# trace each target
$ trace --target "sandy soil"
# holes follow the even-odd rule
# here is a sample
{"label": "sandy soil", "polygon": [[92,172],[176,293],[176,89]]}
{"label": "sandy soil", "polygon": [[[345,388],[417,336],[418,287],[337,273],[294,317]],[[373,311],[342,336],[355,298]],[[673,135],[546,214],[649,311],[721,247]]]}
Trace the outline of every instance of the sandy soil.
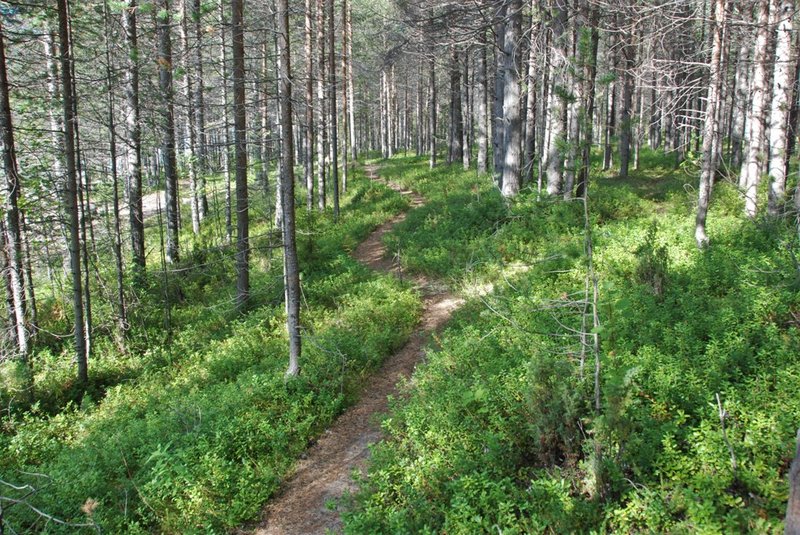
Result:
{"label": "sandy soil", "polygon": [[[238,532],[262,535],[316,534],[341,531],[341,523],[336,505],[341,496],[356,489],[352,475],[354,471],[364,469],[369,455],[369,445],[381,439],[378,416],[387,411],[387,397],[395,393],[399,381],[410,376],[423,356],[430,335],[440,328],[464,301],[444,290],[444,286],[422,277],[412,279],[424,295],[424,309],[420,323],[408,342],[401,350],[387,359],[381,368],[365,384],[359,402],[344,413],[334,423],[306,453],[277,495],[267,506],[258,525]],[[354,252],[354,257],[373,269],[403,276],[394,259],[384,257],[386,253],[380,238],[406,217],[402,213],[375,230]],[[424,204],[424,198],[393,183],[387,183],[390,187],[410,197],[412,208]],[[371,179],[378,180],[375,167],[366,167]]]}

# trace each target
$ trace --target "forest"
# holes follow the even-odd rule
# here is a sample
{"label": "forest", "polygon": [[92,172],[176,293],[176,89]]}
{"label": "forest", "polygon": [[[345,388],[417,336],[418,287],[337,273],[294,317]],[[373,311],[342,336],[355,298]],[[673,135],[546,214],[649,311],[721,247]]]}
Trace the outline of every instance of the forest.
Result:
{"label": "forest", "polygon": [[350,533],[800,533],[800,79],[798,5],[787,0],[0,0],[0,284],[0,533]]}

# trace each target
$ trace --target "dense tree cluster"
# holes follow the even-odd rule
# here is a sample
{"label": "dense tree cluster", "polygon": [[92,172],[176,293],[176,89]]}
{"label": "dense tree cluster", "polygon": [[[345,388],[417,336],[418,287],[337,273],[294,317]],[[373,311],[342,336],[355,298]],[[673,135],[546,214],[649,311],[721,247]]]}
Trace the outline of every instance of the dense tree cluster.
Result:
{"label": "dense tree cluster", "polygon": [[[5,184],[2,237],[2,271],[7,305],[2,319],[4,355],[27,361],[38,327],[36,297],[40,290],[57,301],[70,290],[78,378],[85,383],[95,330],[115,330],[120,341],[129,329],[128,310],[150,277],[177,277],[188,259],[180,231],[184,225],[200,237],[212,211],[224,211],[225,230],[210,232],[218,247],[232,243],[235,227],[236,307],[246,310],[249,296],[250,204],[254,184],[272,202],[285,249],[286,299],[292,343],[290,374],[297,373],[300,352],[299,273],[294,247],[295,185],[305,190],[305,210],[339,210],[339,195],[347,189],[348,164],[364,151],[377,150],[386,158],[404,150],[429,155],[431,168],[441,161],[492,174],[502,194],[509,199],[526,187],[567,200],[586,195],[593,151],[624,180],[638,165],[642,145],[674,153],[675,165],[696,166],[699,171],[696,244],[707,247],[706,221],[714,180],[736,180],[752,219],[764,208],[771,218],[795,213],[800,194],[789,203],[788,163],[795,146],[798,93],[794,3],[786,0],[694,0],[689,2],[622,0],[483,0],[474,2],[306,0],[302,2],[178,0],[96,0],[79,2],[2,2],[0,53],[0,106]],[[114,302],[114,320],[92,317],[93,298]],[[105,258],[114,258],[114,290],[98,264]],[[146,229],[145,218],[158,213],[160,225]],[[182,221],[181,202],[188,201],[190,223]],[[221,174],[221,190],[207,181]],[[146,245],[157,238],[164,246]]]}

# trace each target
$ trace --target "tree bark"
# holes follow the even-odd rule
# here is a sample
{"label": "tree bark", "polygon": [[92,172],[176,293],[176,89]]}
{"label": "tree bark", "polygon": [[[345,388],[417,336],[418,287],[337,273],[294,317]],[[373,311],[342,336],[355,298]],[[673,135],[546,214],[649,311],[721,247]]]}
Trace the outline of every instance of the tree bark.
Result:
{"label": "tree bark", "polygon": [[503,135],[505,130],[503,124],[503,104],[505,91],[503,85],[505,80],[503,63],[505,54],[499,52],[505,49],[505,41],[507,1],[503,1],[498,7],[495,17],[494,31],[495,35],[495,69],[493,111],[492,132],[494,180],[498,187],[501,187],[503,167],[504,144]]}
{"label": "tree bark", "polygon": [[59,31],[62,90],[62,100],[64,116],[64,148],[66,167],[65,200],[65,213],[68,223],[68,243],[73,296],[75,355],[77,366],[77,380],[81,389],[85,388],[88,382],[88,364],[84,326],[83,292],[81,275],[80,236],[79,211],[77,191],[78,180],[75,147],[75,134],[74,129],[75,121],[73,101],[73,84],[71,67],[72,59],[70,47],[69,18],[67,0],[57,0]]}
{"label": "tree bark", "polygon": [[325,150],[327,125],[327,118],[325,112],[325,93],[324,88],[325,50],[326,46],[325,37],[325,7],[324,0],[316,0],[316,40],[318,51],[317,80],[317,105],[315,111],[316,116],[317,140],[317,183],[318,209],[323,212],[326,207],[326,185],[327,171]]}
{"label": "tree bark", "polygon": [[314,4],[313,0],[305,0],[304,35],[304,48],[306,63],[305,100],[305,116],[306,120],[305,141],[305,165],[304,169],[307,194],[307,211],[313,210],[314,198],[314,143],[315,135],[314,112],[314,73],[313,50],[313,13]]}
{"label": "tree bark", "polygon": [[207,157],[207,136],[205,120],[205,92],[203,64],[203,48],[202,11],[201,0],[193,0],[191,14],[194,23],[195,45],[193,52],[194,73],[196,80],[194,95],[194,120],[196,136],[196,165],[198,172],[198,204],[200,220],[204,220],[209,211],[208,198],[206,188],[206,175],[209,171]]}
{"label": "tree bark", "polygon": [[237,233],[235,261],[237,278],[237,287],[236,305],[238,310],[244,310],[248,304],[250,292],[249,275],[249,215],[247,175],[247,139],[245,85],[245,62],[244,55],[243,0],[231,0],[232,45],[234,104],[234,127],[236,172],[235,179],[237,223]]}
{"label": "tree bark", "polygon": [[769,29],[769,0],[758,0],[758,19],[754,58],[754,67],[751,88],[751,107],[748,114],[747,121],[750,125],[747,152],[741,171],[740,184],[744,187],[745,197],[745,214],[752,219],[757,215],[757,188],[765,158],[762,148],[765,139],[764,124],[764,116],[766,108],[767,88],[768,81],[767,75]]}
{"label": "tree bark", "polygon": [[227,245],[231,243],[233,234],[232,207],[233,202],[232,199],[231,184],[232,178],[230,153],[229,110],[227,58],[226,29],[228,23],[225,17],[225,12],[224,3],[220,3],[220,8],[219,12],[221,33],[220,49],[222,108],[223,131],[222,140],[223,145],[222,156],[222,165],[224,177],[225,193],[225,218],[226,240]]}
{"label": "tree bark", "polygon": [[328,67],[328,90],[330,138],[330,158],[331,180],[333,188],[333,212],[334,222],[338,221],[340,207],[339,202],[338,149],[338,114],[336,92],[336,68],[335,53],[334,10],[334,0],[327,0],[327,6],[328,38],[328,52],[329,56]]}
{"label": "tree bark", "polygon": [[462,162],[463,158],[463,123],[461,97],[461,77],[459,56],[455,47],[452,46],[450,62],[450,118],[448,163]]}
{"label": "tree bark", "polygon": [[299,361],[301,354],[300,315],[300,292],[299,269],[296,247],[295,231],[294,188],[294,175],[292,119],[290,51],[288,11],[288,0],[278,0],[277,5],[278,40],[279,60],[278,64],[281,123],[281,142],[282,146],[281,185],[283,212],[284,273],[287,327],[289,338],[289,366],[286,373],[288,377],[296,376],[299,372]]}
{"label": "tree bark", "polygon": [[429,71],[430,97],[429,125],[430,135],[429,139],[430,143],[430,151],[429,166],[432,170],[436,165],[437,154],[436,153],[437,108],[437,94],[436,81],[435,60],[433,57],[429,60],[430,72]]}
{"label": "tree bark", "polygon": [[501,191],[504,197],[513,197],[518,193],[521,186],[520,160],[522,143],[522,124],[520,110],[519,50],[518,43],[521,30],[522,6],[522,0],[509,0],[507,4],[507,21],[504,36],[504,74],[503,123],[504,128],[503,137],[503,168],[501,186]]}
{"label": "tree bark", "polygon": [[175,141],[174,98],[172,51],[172,47],[170,31],[171,22],[170,7],[170,0],[161,0],[161,11],[158,15],[158,31],[159,45],[157,62],[159,67],[159,86],[161,94],[161,101],[162,155],[166,185],[166,212],[167,226],[166,257],[167,263],[175,263],[179,261],[178,184]]}
{"label": "tree bark", "polygon": [[770,216],[778,216],[785,201],[786,180],[788,157],[789,117],[794,79],[794,60],[792,46],[792,22],[795,2],[791,0],[773,0],[772,8],[778,20],[776,31],[776,46],[774,62],[772,103],[771,104],[769,139],[770,155],[769,166],[770,186],[768,200],[768,212]]}
{"label": "tree bark", "polygon": [[545,170],[547,178],[547,192],[551,195],[561,194],[563,175],[563,167],[564,157],[562,147],[565,142],[565,134],[566,104],[564,95],[567,90],[565,86],[565,73],[568,55],[566,30],[568,11],[566,0],[556,0],[552,8],[551,31],[552,35],[551,58],[551,89],[549,93],[547,126],[549,133],[545,164]]}
{"label": "tree bark", "polygon": [[708,246],[708,237],[706,231],[706,222],[709,203],[714,176],[717,168],[719,156],[718,150],[719,144],[718,139],[721,134],[719,109],[721,102],[721,94],[724,75],[724,67],[722,63],[726,18],[727,0],[715,0],[714,7],[714,22],[712,52],[710,66],[710,75],[703,140],[703,156],[700,180],[698,190],[698,208],[696,218],[695,240],[699,249]]}
{"label": "tree bark", "polygon": [[4,212],[6,240],[5,240],[6,256],[8,260],[8,276],[13,306],[12,324],[16,330],[15,337],[19,359],[28,365],[29,339],[26,322],[22,233],[19,203],[21,183],[18,168],[11,108],[10,103],[10,93],[2,21],[0,21],[0,132],[3,144],[2,150],[5,179],[5,195]]}
{"label": "tree bark", "polygon": [[125,82],[126,110],[126,141],[128,168],[127,181],[127,191],[132,259],[134,268],[134,280],[140,282],[146,268],[142,195],[142,154],[139,94],[139,55],[136,13],[138,9],[137,0],[129,0],[122,17],[127,49],[127,58]]}
{"label": "tree bark", "polygon": [[487,46],[485,29],[479,33],[479,41],[477,57],[478,57],[478,66],[476,72],[476,94],[477,104],[476,108],[477,136],[478,153],[477,156],[477,170],[479,174],[485,174],[487,170],[488,144],[487,103],[488,90],[487,77],[487,56],[486,52]]}

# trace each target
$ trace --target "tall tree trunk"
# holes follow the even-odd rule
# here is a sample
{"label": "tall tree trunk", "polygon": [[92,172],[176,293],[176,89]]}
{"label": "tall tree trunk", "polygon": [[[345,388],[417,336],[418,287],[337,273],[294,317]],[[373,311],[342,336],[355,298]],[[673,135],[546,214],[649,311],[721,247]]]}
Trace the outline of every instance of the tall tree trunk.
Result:
{"label": "tall tree trunk", "polygon": [[786,177],[788,158],[787,151],[792,90],[794,83],[794,60],[792,46],[792,22],[795,2],[791,0],[773,0],[772,9],[777,16],[776,43],[773,77],[773,89],[770,118],[769,143],[770,148],[769,175],[771,179],[768,202],[769,216],[778,216],[785,199]]}
{"label": "tall tree trunk", "polygon": [[342,0],[342,56],[341,60],[342,72],[342,123],[343,127],[342,142],[342,194],[346,193],[348,176],[348,166],[350,135],[353,125],[350,121],[347,86],[348,74],[348,44],[347,21],[349,9],[347,0]]}
{"label": "tall tree trunk", "polygon": [[222,141],[223,145],[222,156],[222,164],[224,176],[225,192],[225,215],[226,243],[230,244],[232,241],[233,230],[232,211],[232,194],[231,190],[232,170],[230,152],[230,131],[228,84],[226,29],[228,23],[225,16],[225,10],[224,3],[220,2],[220,11],[219,9],[221,34],[220,49],[220,57],[221,71],[223,123]]}
{"label": "tall tree trunk", "polygon": [[194,74],[196,81],[194,88],[194,120],[196,136],[196,152],[198,176],[198,204],[200,220],[204,219],[209,211],[208,195],[206,189],[206,175],[209,171],[207,157],[207,136],[205,120],[205,92],[203,64],[203,48],[202,9],[201,0],[193,0],[191,15],[193,19],[195,38],[195,47],[193,51]]}
{"label": "tall tree trunk", "polygon": [[471,95],[469,79],[470,51],[468,50],[464,55],[463,70],[460,90],[461,94],[462,136],[462,162],[464,170],[469,170],[471,166],[471,132],[472,126],[470,108]]}
{"label": "tall tree trunk", "polygon": [[113,247],[116,271],[117,293],[117,317],[119,338],[123,337],[127,329],[127,315],[124,290],[124,276],[121,239],[118,173],[117,160],[117,141],[115,111],[113,89],[113,69],[111,51],[108,1],[104,0],[103,7],[106,65],[107,101],[107,115],[109,135],[110,158],[112,185],[113,216],[114,220]]}
{"label": "tall tree trunk", "polygon": [[767,101],[768,79],[767,74],[769,31],[769,0],[758,0],[758,17],[756,41],[755,46],[753,75],[751,87],[751,106],[747,118],[750,133],[746,155],[741,171],[740,183],[745,189],[745,212],[748,217],[755,218],[757,211],[757,190],[762,166],[766,157],[762,150],[765,137],[764,126],[764,118]]}
{"label": "tall tree trunk", "polygon": [[583,18],[587,23],[583,30],[582,42],[585,42],[587,46],[582,46],[581,56],[583,76],[581,94],[582,100],[580,117],[581,123],[580,166],[577,174],[578,182],[576,193],[578,197],[586,198],[589,184],[589,174],[591,166],[591,150],[593,142],[593,133],[595,102],[597,63],[599,37],[598,22],[599,14],[596,8],[592,7],[589,1],[581,2],[581,9],[583,13]]}
{"label": "tall tree trunk", "polygon": [[64,149],[66,165],[65,202],[65,213],[68,223],[70,267],[72,281],[74,322],[75,356],[77,364],[77,380],[82,389],[88,382],[88,364],[84,326],[83,292],[81,274],[81,254],[79,212],[77,189],[78,179],[75,149],[75,134],[74,129],[75,121],[73,101],[73,83],[71,66],[72,60],[70,45],[69,18],[67,0],[57,0],[59,26],[60,56],[61,60],[62,100],[64,116]]}
{"label": "tall tree trunk", "polygon": [[751,44],[748,40],[743,39],[738,53],[735,76],[735,86],[733,98],[731,128],[731,168],[741,168],[742,162],[747,110],[747,105],[750,99],[749,90],[749,60]]}
{"label": "tall tree trunk", "polygon": [[519,50],[518,43],[521,30],[522,6],[522,0],[508,0],[507,5],[507,21],[504,36],[504,82],[503,119],[504,130],[503,135],[503,169],[501,187],[502,195],[507,198],[514,196],[518,193],[521,186],[520,161],[522,142],[522,131],[519,70]]}
{"label": "tall tree trunk", "polygon": [[305,100],[305,117],[306,121],[305,140],[305,165],[304,169],[307,194],[307,211],[313,210],[314,188],[314,136],[315,132],[314,115],[314,82],[313,41],[313,12],[314,4],[313,0],[305,0],[304,37],[304,47],[306,63]]}
{"label": "tall tree trunk", "polygon": [[336,72],[335,49],[335,37],[334,0],[327,0],[328,42],[328,52],[329,56],[328,67],[328,88],[330,139],[330,160],[331,178],[333,189],[333,210],[334,222],[338,221],[339,213],[339,188],[338,165],[338,114],[336,92]]}
{"label": "tall tree trunk", "polygon": [[429,124],[430,135],[429,133],[430,149],[429,167],[432,169],[436,166],[436,160],[437,156],[436,151],[437,110],[436,72],[435,69],[435,58],[431,57],[429,61],[430,73],[429,71],[430,97]]}
{"label": "tall tree trunk", "polygon": [[531,18],[529,56],[528,56],[526,108],[525,128],[524,163],[523,182],[528,182],[532,180],[536,151],[536,137],[537,107],[536,94],[538,73],[536,63],[536,36],[538,33],[538,18],[535,12]]}
{"label": "tall tree trunk", "polygon": [[236,186],[237,235],[236,252],[237,293],[236,300],[237,309],[244,310],[248,304],[250,292],[249,275],[249,213],[247,175],[247,140],[245,84],[244,34],[243,21],[243,0],[231,0],[232,46],[233,71],[234,125],[236,172],[235,182]]}
{"label": "tall tree trunk", "polygon": [[324,87],[325,59],[325,0],[316,0],[316,40],[318,52],[317,75],[316,89],[317,93],[317,105],[315,110],[317,134],[317,183],[318,209],[323,212],[326,207],[326,184],[327,172],[325,146],[327,139],[327,118],[325,112],[325,92]]}
{"label": "tall tree trunk", "polygon": [[633,29],[629,27],[633,23],[627,15],[622,15],[623,26],[629,26],[622,31],[621,46],[622,61],[619,74],[622,84],[620,107],[619,142],[620,170],[619,174],[620,178],[627,178],[629,170],[631,155],[632,133],[632,111],[634,87],[634,74],[636,46]]}
{"label": "tall tree trunk", "polygon": [[346,18],[344,22],[344,28],[347,38],[346,50],[345,50],[347,61],[347,70],[348,74],[346,79],[347,89],[348,109],[350,129],[350,143],[351,159],[356,160],[358,156],[358,150],[356,133],[354,87],[353,53],[352,46],[353,41],[352,20],[352,3],[346,3]]}
{"label": "tall tree trunk", "polygon": [[497,186],[501,187],[503,167],[504,145],[503,135],[505,131],[503,123],[504,80],[504,56],[503,52],[505,45],[505,40],[507,4],[505,0],[498,6],[494,24],[495,44],[494,49],[495,55],[495,67],[494,88],[492,134],[494,179]]}
{"label": "tall tree trunk", "polygon": [[8,276],[13,306],[12,324],[16,329],[15,337],[17,345],[18,356],[27,366],[28,362],[29,340],[26,324],[22,232],[19,205],[21,182],[19,177],[10,102],[10,93],[2,21],[0,21],[0,133],[2,137],[3,164],[5,177],[5,195],[4,212],[6,240],[5,240],[6,256],[8,260]]}
{"label": "tall tree trunk", "polygon": [[710,74],[705,123],[703,137],[703,156],[700,180],[698,191],[698,208],[696,218],[695,238],[698,248],[705,248],[708,244],[708,237],[706,231],[706,222],[709,203],[714,176],[718,164],[720,143],[718,139],[721,134],[720,121],[720,110],[722,86],[724,76],[723,55],[727,4],[727,0],[714,0],[714,17],[713,40],[710,67]]}
{"label": "tall tree trunk", "polygon": [[289,365],[286,375],[290,377],[295,376],[299,373],[299,361],[301,353],[300,318],[300,288],[298,259],[296,250],[294,200],[294,176],[291,87],[290,49],[288,11],[288,0],[277,0],[278,41],[279,59],[278,69],[279,75],[279,92],[281,119],[281,136],[282,152],[281,177],[284,215],[283,219],[284,269],[285,293],[287,317],[287,328],[289,336]]}
{"label": "tall tree trunk", "polygon": [[562,147],[565,142],[565,131],[566,103],[563,94],[568,90],[565,86],[565,79],[568,57],[566,28],[568,17],[567,4],[566,0],[556,0],[552,8],[551,31],[552,35],[551,58],[551,88],[549,96],[547,126],[549,133],[545,164],[545,169],[547,177],[547,190],[549,194],[554,195],[561,193],[562,185],[564,157]]}
{"label": "tall tree trunk", "polygon": [[194,82],[191,72],[190,59],[191,53],[190,49],[188,25],[189,14],[187,3],[194,0],[181,0],[181,9],[180,36],[183,60],[183,67],[185,71],[184,89],[185,109],[184,123],[186,135],[184,139],[188,139],[184,146],[184,157],[189,174],[191,202],[190,201],[192,228],[193,232],[196,236],[200,231],[200,208],[197,163],[197,134],[195,126],[194,93]]}
{"label": "tall tree trunk", "polygon": [[167,224],[166,259],[169,264],[179,262],[178,183],[175,141],[174,99],[172,49],[170,30],[171,25],[170,0],[161,0],[161,10],[158,14],[158,32],[159,44],[157,61],[159,68],[159,86],[161,94],[161,101],[162,155],[166,185],[166,214]]}
{"label": "tall tree trunk", "polygon": [[451,53],[450,72],[450,127],[448,163],[461,162],[463,159],[463,122],[461,100],[461,77],[459,56],[455,47],[452,47]]}
{"label": "tall tree trunk", "polygon": [[476,105],[477,139],[478,151],[477,158],[477,170],[479,174],[485,174],[487,171],[488,143],[487,104],[488,90],[487,77],[487,51],[486,31],[482,30],[479,35],[478,56],[478,66],[476,72],[476,89],[477,107]]}
{"label": "tall tree trunk", "polygon": [[134,270],[134,279],[140,282],[145,270],[146,261],[145,256],[144,231],[142,196],[142,154],[139,94],[139,55],[136,14],[138,10],[137,0],[129,0],[122,17],[127,49],[127,59],[125,81],[126,111],[126,142],[128,169],[126,189],[127,193],[130,229],[131,248]]}

